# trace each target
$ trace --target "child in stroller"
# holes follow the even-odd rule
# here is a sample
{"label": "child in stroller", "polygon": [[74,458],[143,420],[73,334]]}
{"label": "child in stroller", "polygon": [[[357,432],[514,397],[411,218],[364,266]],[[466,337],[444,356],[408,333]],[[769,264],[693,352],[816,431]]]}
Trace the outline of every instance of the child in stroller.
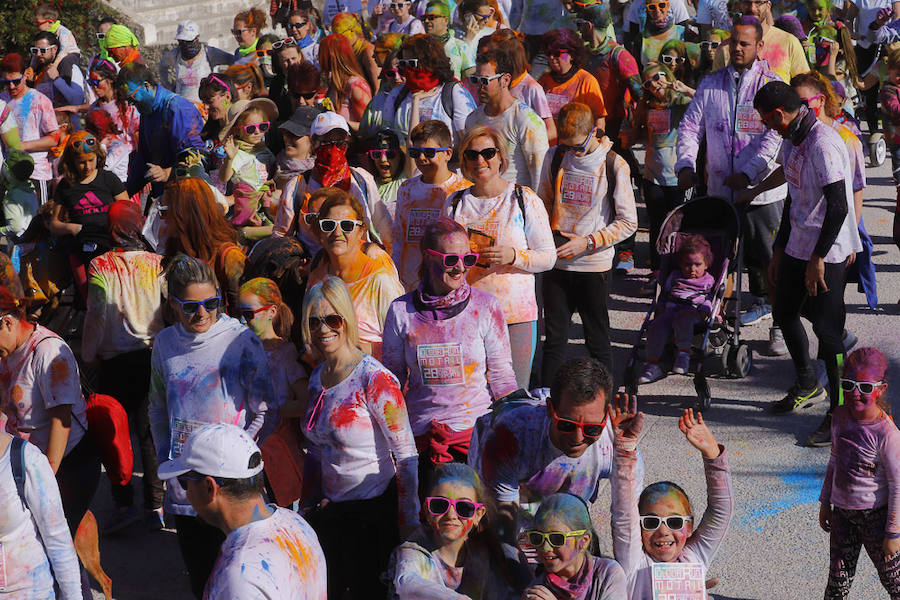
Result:
{"label": "child in stroller", "polygon": [[710,292],[715,285],[715,279],[707,271],[713,260],[711,245],[702,235],[694,234],[683,238],[676,254],[676,269],[672,270],[661,288],[666,301],[649,325],[647,331],[646,360],[644,372],[638,380],[639,384],[650,383],[663,378],[665,374],[659,364],[670,335],[674,333],[674,340],[677,352],[672,371],[675,375],[688,373],[695,324],[712,311],[712,300]]}

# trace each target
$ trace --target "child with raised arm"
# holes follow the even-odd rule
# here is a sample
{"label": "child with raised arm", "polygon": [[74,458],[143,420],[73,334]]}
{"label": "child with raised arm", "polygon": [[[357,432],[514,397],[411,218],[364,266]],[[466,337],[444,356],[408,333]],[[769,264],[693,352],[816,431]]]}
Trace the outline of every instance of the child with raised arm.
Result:
{"label": "child with raised arm", "polygon": [[629,597],[633,600],[653,598],[652,572],[654,563],[699,563],[705,571],[726,534],[733,514],[734,503],[729,467],[724,447],[719,444],[704,422],[700,412],[695,416],[692,409],[686,409],[677,424],[689,443],[702,453],[707,485],[707,507],[699,524],[695,522],[690,501],[682,488],[673,482],[663,481],[648,485],[637,498],[634,486],[637,439],[642,429],[643,414],[631,408],[610,407],[610,418],[616,427],[614,447],[612,514],[613,545],[615,558],[625,571],[628,581]]}
{"label": "child with raised arm", "polygon": [[873,348],[859,348],[850,354],[845,364],[841,384],[842,401],[834,411],[832,423],[832,449],[820,497],[820,527],[830,534],[830,568],[824,599],[843,599],[849,594],[862,545],[877,569],[882,585],[892,598],[900,598],[900,520],[897,515],[900,497],[900,433],[891,416],[884,395],[887,389],[887,360],[881,352]]}

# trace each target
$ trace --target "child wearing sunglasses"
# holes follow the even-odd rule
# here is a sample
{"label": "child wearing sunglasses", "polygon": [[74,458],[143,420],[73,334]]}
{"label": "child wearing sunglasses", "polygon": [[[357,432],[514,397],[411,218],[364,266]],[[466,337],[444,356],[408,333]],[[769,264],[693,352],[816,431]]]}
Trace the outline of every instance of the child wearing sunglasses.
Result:
{"label": "child wearing sunglasses", "polygon": [[596,542],[587,503],[579,497],[564,492],[544,498],[536,514],[532,528],[526,532],[527,544],[536,550],[540,563],[536,578],[523,595],[523,599],[547,600],[552,599],[615,600],[628,598],[625,573],[620,565],[614,560],[594,555],[592,549]]}
{"label": "child wearing sunglasses", "polygon": [[275,156],[265,144],[265,135],[278,116],[278,110],[273,102],[265,98],[259,98],[252,100],[239,100],[228,109],[228,123],[219,136],[224,142],[226,157],[219,170],[219,180],[231,184],[234,196],[234,204],[231,222],[237,227],[271,225],[272,219],[267,212],[276,162]]}
{"label": "child wearing sunglasses", "polygon": [[887,361],[884,355],[875,348],[858,348],[847,357],[841,381],[842,401],[833,413],[831,454],[820,496],[819,524],[823,530],[830,533],[830,566],[825,598],[845,598],[850,591],[861,547],[864,546],[879,574],[882,584],[891,597],[900,597],[900,522],[897,515],[897,483],[900,478],[900,434],[890,414],[890,407],[885,395],[888,386]]}
{"label": "child wearing sunglasses", "polygon": [[706,569],[725,537],[734,511],[734,500],[729,466],[724,446],[719,444],[698,412],[695,417],[693,409],[685,409],[677,424],[688,442],[701,453],[706,477],[707,495],[706,509],[701,520],[695,522],[690,501],[683,489],[672,481],[660,481],[647,486],[638,498],[635,484],[637,473],[637,442],[643,426],[643,413],[637,412],[633,398],[624,398],[614,407],[609,407],[610,419],[615,427],[613,482],[611,507],[614,556],[624,570],[628,581],[629,598],[653,598],[652,565],[659,562],[699,563]]}
{"label": "child wearing sunglasses", "polygon": [[393,552],[388,572],[391,576],[390,599],[405,599],[438,598],[452,599],[467,598],[473,600],[506,599],[517,597],[527,579],[521,569],[511,569],[492,527],[494,506],[477,473],[466,464],[450,463],[437,467],[427,486],[423,485],[421,520],[425,532],[419,538],[403,543]]}

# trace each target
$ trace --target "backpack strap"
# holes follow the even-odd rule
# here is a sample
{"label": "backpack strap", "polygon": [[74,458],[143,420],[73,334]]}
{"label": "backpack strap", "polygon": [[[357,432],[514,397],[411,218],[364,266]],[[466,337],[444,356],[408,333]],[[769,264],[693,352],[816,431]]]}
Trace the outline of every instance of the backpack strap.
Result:
{"label": "backpack strap", "polygon": [[522,187],[520,184],[514,184],[514,194],[523,219],[523,230],[526,223],[526,213],[525,208],[524,195]]}
{"label": "backpack strap", "polygon": [[353,179],[362,192],[365,205],[365,207],[368,211],[369,207],[369,195],[367,185],[365,180],[362,175],[358,173],[354,167],[350,167],[351,174]]}
{"label": "backpack strap", "polygon": [[301,213],[302,205],[303,200],[300,193],[299,179],[302,177],[305,183],[304,190],[308,189],[308,187],[311,175],[311,170],[307,170],[298,176],[298,180],[293,193],[292,203],[294,215],[294,221],[299,228],[299,221]]}
{"label": "backpack strap", "polygon": [[474,186],[469,186],[471,187],[455,192],[451,197],[450,203],[451,211],[451,218],[455,219],[456,214],[458,206],[464,194],[472,190]]}
{"label": "backpack strap", "polygon": [[402,86],[395,99],[393,106],[392,112],[391,114],[396,116],[397,112],[399,108],[402,103],[410,93],[408,88],[404,85]]}
{"label": "backpack strap", "polygon": [[453,116],[453,107],[454,109],[453,94],[454,88],[459,84],[458,80],[454,79],[443,85],[441,92],[441,103],[444,111],[450,119],[452,124]]}
{"label": "backpack strap", "polygon": [[24,462],[25,440],[17,436],[13,436],[10,446],[10,460],[13,477],[18,495],[23,506],[26,510],[28,507],[25,494],[25,489],[26,475],[24,467]]}

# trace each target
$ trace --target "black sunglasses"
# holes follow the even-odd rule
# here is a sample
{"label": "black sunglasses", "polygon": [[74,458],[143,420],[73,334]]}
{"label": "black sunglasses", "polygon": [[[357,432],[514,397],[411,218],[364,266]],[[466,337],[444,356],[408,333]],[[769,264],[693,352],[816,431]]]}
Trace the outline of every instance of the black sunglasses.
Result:
{"label": "black sunglasses", "polygon": [[368,151],[368,154],[372,160],[379,160],[386,157],[389,160],[394,160],[397,156],[397,150],[393,149],[374,149]]}
{"label": "black sunglasses", "polygon": [[4,86],[8,86],[10,84],[17,86],[22,82],[23,77],[18,77],[20,78],[12,79],[6,79],[0,80],[0,85]]}
{"label": "black sunglasses", "polygon": [[303,21],[305,22],[295,23],[289,23],[288,26],[289,29],[302,29],[302,28],[307,26],[309,22],[307,21]]}
{"label": "black sunglasses", "polygon": [[452,149],[449,147],[427,148],[415,147],[408,148],[408,153],[411,158],[415,160],[424,155],[428,159],[433,159],[438,151],[448,151]]}
{"label": "black sunglasses", "polygon": [[316,317],[312,316],[308,318],[308,325],[310,330],[313,331],[319,329],[323,323],[328,329],[335,331],[340,329],[344,322],[343,317],[337,314],[330,314],[323,317]]}
{"label": "black sunglasses", "polygon": [[326,148],[334,146],[339,147],[345,149],[349,146],[349,142],[345,140],[333,141],[335,140],[327,140],[319,142],[319,146]]}
{"label": "black sunglasses", "polygon": [[197,313],[202,305],[207,312],[211,312],[218,309],[222,303],[221,297],[217,296],[211,297],[202,301],[182,301],[176,297],[172,296],[173,299],[180,305],[182,312],[186,315],[192,315]]}
{"label": "black sunglasses", "polygon": [[476,161],[480,155],[482,157],[487,161],[489,161],[498,155],[499,149],[492,147],[491,147],[480,150],[468,149],[463,153],[464,158],[469,161]]}
{"label": "black sunglasses", "polygon": [[298,92],[291,92],[291,95],[296,99],[300,99],[311,100],[316,96],[317,92],[313,90],[313,92],[304,93]]}

